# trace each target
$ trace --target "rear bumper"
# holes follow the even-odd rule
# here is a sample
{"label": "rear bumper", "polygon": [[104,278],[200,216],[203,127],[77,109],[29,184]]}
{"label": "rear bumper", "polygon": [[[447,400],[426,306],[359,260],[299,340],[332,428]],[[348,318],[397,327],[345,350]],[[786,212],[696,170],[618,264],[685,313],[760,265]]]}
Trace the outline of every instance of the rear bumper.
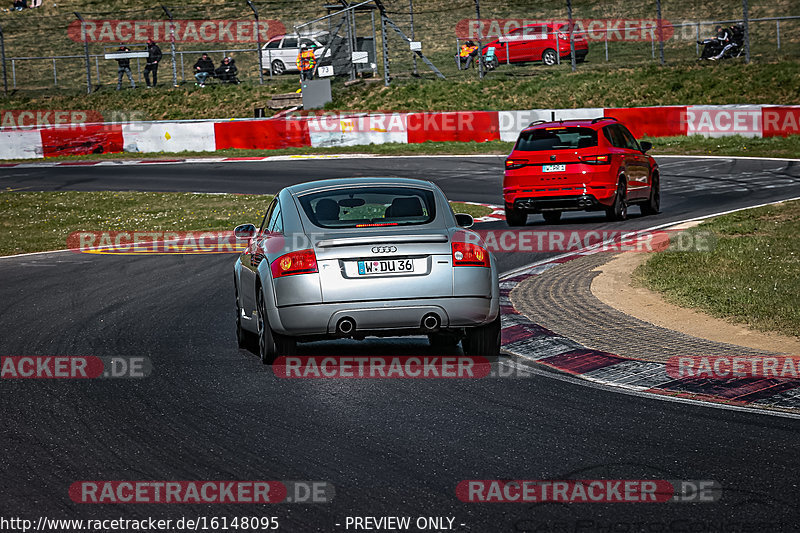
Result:
{"label": "rear bumper", "polygon": [[518,211],[532,213],[539,213],[545,211],[588,210],[595,210],[604,209],[606,206],[600,203],[597,198],[589,194],[583,195],[556,196],[548,197],[518,198],[511,204],[506,204]]}
{"label": "rear bumper", "polygon": [[[588,49],[575,49],[575,55],[577,59],[582,59],[586,57],[588,53]],[[562,59],[564,58],[568,58],[572,55],[568,46],[565,51],[562,48],[561,55]]]}
{"label": "rear bumper", "polygon": [[616,191],[616,186],[610,185],[609,186],[563,187],[551,190],[536,188],[505,189],[504,194],[505,207],[529,213],[537,213],[550,210],[602,210],[612,205]]}
{"label": "rear bumper", "polygon": [[423,317],[431,313],[435,314],[439,317],[442,329],[470,327],[478,326],[492,321],[499,313],[499,300],[496,296],[492,298],[469,297],[398,300],[383,300],[299,305],[273,308],[268,310],[270,326],[278,333],[295,336],[314,335],[335,336],[337,323],[344,318],[350,318],[355,324],[354,334],[369,334],[373,332],[404,332],[420,329]]}

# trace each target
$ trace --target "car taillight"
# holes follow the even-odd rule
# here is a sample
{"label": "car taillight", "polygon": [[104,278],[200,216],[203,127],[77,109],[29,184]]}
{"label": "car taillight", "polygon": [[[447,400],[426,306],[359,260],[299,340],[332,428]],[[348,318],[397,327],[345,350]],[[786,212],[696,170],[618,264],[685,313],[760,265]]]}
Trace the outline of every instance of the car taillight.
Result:
{"label": "car taillight", "polygon": [[314,251],[310,249],[292,252],[281,256],[271,263],[271,269],[273,278],[292,275],[318,272],[316,257]]}
{"label": "car taillight", "polygon": [[507,170],[518,169],[524,167],[528,162],[527,160],[523,160],[507,159],[505,162],[505,169]]}
{"label": "car taillight", "polygon": [[452,242],[452,248],[453,266],[467,266],[490,267],[489,253],[483,248],[475,244],[463,242]]}
{"label": "car taillight", "polygon": [[598,155],[596,156],[579,156],[579,160],[584,163],[591,164],[602,165],[606,164],[610,164],[611,160],[611,155]]}

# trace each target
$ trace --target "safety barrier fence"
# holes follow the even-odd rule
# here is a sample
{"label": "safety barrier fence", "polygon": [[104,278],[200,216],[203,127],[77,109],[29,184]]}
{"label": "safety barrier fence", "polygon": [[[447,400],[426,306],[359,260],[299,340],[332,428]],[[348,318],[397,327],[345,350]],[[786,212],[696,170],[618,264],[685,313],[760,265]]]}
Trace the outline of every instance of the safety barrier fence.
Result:
{"label": "safety barrier fence", "polygon": [[[503,111],[407,112],[324,112],[258,119],[132,122],[82,122],[42,127],[0,128],[0,159],[44,158],[57,156],[105,153],[151,153],[210,152],[227,149],[278,149],[292,147],[329,147],[392,143],[515,141],[522,130],[535,120],[562,120],[611,116],[625,123],[636,137],[646,136],[655,137],[697,135],[712,137],[739,135],[747,137],[768,137],[800,134],[800,106],[736,105],[695,105],[658,107],[616,108],[548,109]],[[78,115],[92,119],[92,112]]]}

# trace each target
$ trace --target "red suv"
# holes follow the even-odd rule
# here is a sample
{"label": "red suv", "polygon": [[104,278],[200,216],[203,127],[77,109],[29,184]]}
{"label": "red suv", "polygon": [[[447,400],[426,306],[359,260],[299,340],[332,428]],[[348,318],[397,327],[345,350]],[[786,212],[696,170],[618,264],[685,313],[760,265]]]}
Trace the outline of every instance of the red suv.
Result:
{"label": "red suv", "polygon": [[[556,64],[560,55],[561,60],[570,59],[569,25],[561,23],[544,23],[524,26],[513,31],[483,47],[484,57],[489,47],[494,47],[495,56],[498,64],[540,61],[549,66]],[[588,52],[588,44],[582,33],[573,32],[573,38],[576,58],[576,62],[583,62]]]}
{"label": "red suv", "polygon": [[648,141],[638,142],[625,126],[610,116],[592,119],[567,120],[554,122],[536,121],[522,131],[511,153],[506,160],[503,186],[506,220],[510,226],[525,225],[528,213],[541,213],[548,223],[558,222],[564,210],[605,210],[610,221],[627,219],[627,205],[638,204],[643,215],[657,214],[660,206],[659,167],[652,157],[646,154],[653,146]]}

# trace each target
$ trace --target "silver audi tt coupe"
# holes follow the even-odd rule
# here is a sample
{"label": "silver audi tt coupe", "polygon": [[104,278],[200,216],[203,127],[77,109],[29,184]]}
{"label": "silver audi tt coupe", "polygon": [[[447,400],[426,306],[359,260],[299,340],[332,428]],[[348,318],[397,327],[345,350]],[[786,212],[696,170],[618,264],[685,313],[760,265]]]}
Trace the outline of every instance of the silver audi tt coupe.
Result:
{"label": "silver audi tt coupe", "polygon": [[497,356],[500,350],[500,327],[498,275],[495,258],[484,247],[477,233],[468,229],[474,221],[470,215],[454,214],[442,190],[428,181],[399,178],[345,178],[311,182],[285,188],[272,200],[260,225],[246,224],[235,227],[235,236],[248,244],[234,265],[234,278],[237,312],[237,335],[240,347],[257,346],[263,363],[270,364],[278,356],[295,354],[297,342],[346,337],[427,335],[432,345],[451,349],[461,342],[466,355]]}

